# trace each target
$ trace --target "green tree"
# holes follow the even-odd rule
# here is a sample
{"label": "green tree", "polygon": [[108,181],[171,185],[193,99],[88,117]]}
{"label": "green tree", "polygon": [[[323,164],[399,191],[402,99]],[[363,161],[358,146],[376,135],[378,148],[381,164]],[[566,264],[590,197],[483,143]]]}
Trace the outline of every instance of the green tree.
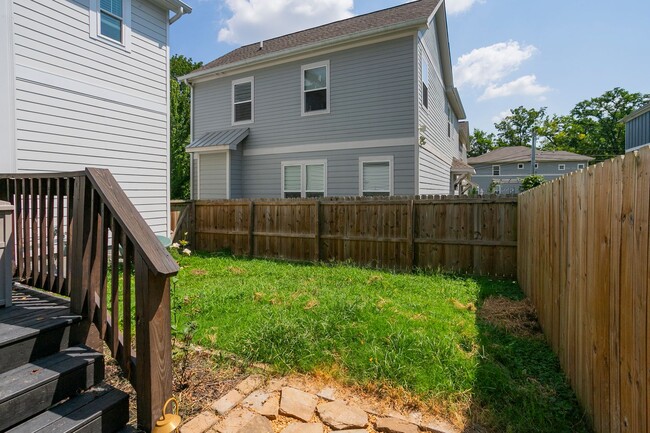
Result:
{"label": "green tree", "polygon": [[475,129],[470,137],[470,148],[467,155],[469,157],[474,157],[485,154],[489,151],[494,149],[494,140],[495,142],[494,134],[478,129]]}
{"label": "green tree", "polygon": [[520,191],[526,191],[541,185],[545,183],[546,181],[544,177],[540,175],[529,175],[522,180],[520,188]]}
{"label": "green tree", "polygon": [[189,144],[190,136],[191,98],[191,91],[188,85],[178,81],[178,77],[187,74],[193,70],[202,66],[202,62],[195,62],[190,58],[180,55],[175,55],[170,58],[170,161],[171,166],[170,183],[170,194],[172,199],[189,199],[190,193],[190,157],[184,148]]}
{"label": "green tree", "polygon": [[545,122],[546,118],[546,106],[539,109],[529,109],[522,106],[510,110],[510,114],[501,121],[494,124],[497,131],[496,136],[496,147],[519,146],[531,146],[532,140],[533,132]]}
{"label": "green tree", "polygon": [[[592,156],[598,160],[603,160],[625,153],[625,125],[620,121],[633,111],[650,102],[650,94],[631,93],[624,89],[617,87],[598,97],[586,100],[577,104],[570,113],[572,123],[564,128],[569,136],[575,136],[570,142],[574,152]],[[584,138],[580,140],[575,140],[576,135],[584,134]]]}

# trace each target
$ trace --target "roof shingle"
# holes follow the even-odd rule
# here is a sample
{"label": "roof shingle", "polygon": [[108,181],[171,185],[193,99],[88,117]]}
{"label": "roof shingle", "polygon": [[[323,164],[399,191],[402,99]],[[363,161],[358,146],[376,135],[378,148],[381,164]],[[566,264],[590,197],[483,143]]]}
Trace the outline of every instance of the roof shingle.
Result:
{"label": "roof shingle", "polygon": [[[510,162],[527,162],[531,161],[531,148],[523,146],[513,146],[511,147],[504,147],[493,150],[477,157],[468,158],[468,163],[473,165],[477,164],[499,162],[503,163]],[[536,150],[536,161],[540,162],[571,161],[592,161],[594,158],[566,151],[548,151]]]}
{"label": "roof shingle", "polygon": [[316,43],[343,36],[416,20],[426,20],[442,0],[419,0],[399,6],[331,23],[271,39],[265,40],[261,48],[259,42],[238,48],[218,58],[193,72],[201,72],[222,66],[305,45]]}

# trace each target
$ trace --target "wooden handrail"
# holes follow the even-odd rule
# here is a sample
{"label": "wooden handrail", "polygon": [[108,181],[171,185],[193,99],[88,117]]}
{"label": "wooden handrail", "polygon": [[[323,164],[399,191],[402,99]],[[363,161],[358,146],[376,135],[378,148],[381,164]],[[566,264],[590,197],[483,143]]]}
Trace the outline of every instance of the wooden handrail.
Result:
{"label": "wooden handrail", "polygon": [[160,275],[175,275],[179,270],[178,265],[154,234],[108,169],[86,168],[86,175],[102,199],[104,204],[109,210],[136,247],[151,270]]}
{"label": "wooden handrail", "polygon": [[[14,277],[34,287],[70,296],[71,313],[81,315],[83,319],[71,339],[74,344],[82,343],[99,350],[106,344],[137,392],[138,426],[146,431],[151,431],[166,399],[170,396],[172,384],[171,349],[170,277],[178,272],[179,267],[151,230],[108,170],[89,168],[82,172],[34,174],[0,174],[0,200],[10,201],[15,206],[14,223],[15,242],[14,251]],[[135,340],[136,350],[131,347]]]}

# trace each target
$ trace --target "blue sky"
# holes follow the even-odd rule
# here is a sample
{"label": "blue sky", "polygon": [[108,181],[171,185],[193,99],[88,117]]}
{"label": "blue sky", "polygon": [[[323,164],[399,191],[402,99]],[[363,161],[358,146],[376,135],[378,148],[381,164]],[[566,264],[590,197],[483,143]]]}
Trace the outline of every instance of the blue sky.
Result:
{"label": "blue sky", "polygon": [[[614,2],[601,0],[447,0],[449,31],[455,79],[472,128],[493,130],[493,124],[516,106],[536,107],[547,106],[550,113],[565,114],[578,102],[596,96],[617,86],[636,92],[650,93],[650,0],[618,0]],[[171,27],[171,54],[182,54],[198,61],[208,62],[243,44],[273,37],[343,18],[402,4],[403,0],[186,0],[194,10]]]}

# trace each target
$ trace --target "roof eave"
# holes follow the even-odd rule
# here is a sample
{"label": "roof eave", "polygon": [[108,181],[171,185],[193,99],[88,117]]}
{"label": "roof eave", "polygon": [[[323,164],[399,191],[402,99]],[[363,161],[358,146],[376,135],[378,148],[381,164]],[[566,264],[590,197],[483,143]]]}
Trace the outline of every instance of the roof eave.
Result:
{"label": "roof eave", "polygon": [[626,123],[639,117],[646,113],[650,112],[650,104],[648,104],[634,111],[620,121],[622,123]]}
{"label": "roof eave", "polygon": [[169,19],[169,24],[172,24],[182,17],[184,15],[192,13],[192,8],[187,4],[180,0],[148,0],[151,2],[165,8],[169,11],[172,11],[176,14]]}
{"label": "roof eave", "polygon": [[218,76],[229,71],[244,67],[249,67],[275,60],[296,56],[312,50],[320,49],[338,45],[353,41],[370,38],[376,36],[404,31],[411,29],[415,31],[427,23],[427,18],[416,19],[355,33],[332,38],[317,42],[274,52],[264,55],[212,68],[202,71],[192,73],[179,77],[179,80],[191,81],[198,78],[203,78],[212,75]]}
{"label": "roof eave", "polygon": [[448,31],[446,8],[445,2],[441,2],[440,6],[435,13],[437,36],[442,66],[443,83],[449,100],[453,110],[459,120],[463,120],[467,118],[458,90],[455,88],[453,78],[453,71]]}

